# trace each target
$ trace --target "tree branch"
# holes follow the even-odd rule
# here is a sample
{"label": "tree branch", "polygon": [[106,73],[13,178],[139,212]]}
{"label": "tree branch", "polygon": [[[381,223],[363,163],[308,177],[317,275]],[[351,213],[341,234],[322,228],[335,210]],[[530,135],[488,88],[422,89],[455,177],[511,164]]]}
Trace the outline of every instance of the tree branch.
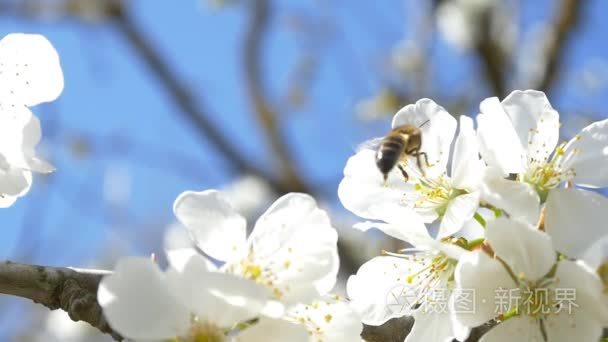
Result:
{"label": "tree branch", "polygon": [[481,61],[485,77],[494,95],[501,97],[506,95],[506,89],[505,70],[507,66],[505,59],[505,54],[500,44],[497,43],[492,35],[492,14],[491,9],[487,9],[480,17],[479,36],[475,44],[475,50]]}
{"label": "tree branch", "polygon": [[122,340],[121,336],[112,330],[103,316],[102,310],[97,301],[97,290],[99,283],[103,276],[109,274],[109,271],[91,270],[85,270],[62,267],[56,267],[20,264],[9,261],[0,262],[0,293],[26,298],[43,305],[52,310],[61,309],[67,312],[73,321],[84,321],[103,332],[109,334],[116,340]]}
{"label": "tree branch", "polygon": [[552,35],[546,44],[544,53],[545,61],[545,69],[542,77],[535,88],[546,92],[550,89],[554,82],[559,77],[560,68],[559,68],[566,50],[565,46],[568,38],[580,20],[582,8],[587,2],[578,0],[563,0],[560,7],[552,28]]}
{"label": "tree branch", "polygon": [[279,181],[263,170],[254,166],[242,156],[239,152],[208,118],[208,113],[201,109],[201,106],[186,86],[175,77],[173,72],[167,63],[161,58],[161,54],[155,49],[145,36],[136,26],[124,8],[113,17],[116,26],[123,35],[132,46],[134,50],[145,63],[152,74],[156,76],[160,84],[167,92],[180,110],[179,112],[187,121],[193,125],[199,137],[210,143],[219,151],[220,155],[230,162],[232,167],[239,173],[249,173],[266,180],[278,194],[293,191],[300,191],[301,187],[296,185]]}
{"label": "tree branch", "polygon": [[286,141],[282,135],[277,120],[277,112],[270,104],[264,93],[264,88],[261,73],[262,63],[261,58],[264,39],[268,30],[270,15],[270,8],[268,0],[254,0],[250,2],[251,19],[245,34],[243,49],[243,62],[246,81],[246,86],[249,97],[254,106],[257,117],[268,138],[274,153],[279,160],[283,180],[289,187],[301,192],[309,192],[306,186],[297,173],[295,165],[287,146]]}

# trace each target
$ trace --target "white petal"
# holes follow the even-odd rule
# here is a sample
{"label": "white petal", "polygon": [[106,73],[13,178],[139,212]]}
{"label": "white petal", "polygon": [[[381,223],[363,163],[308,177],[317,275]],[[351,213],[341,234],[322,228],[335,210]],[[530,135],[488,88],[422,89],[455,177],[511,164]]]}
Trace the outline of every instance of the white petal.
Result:
{"label": "white petal", "polygon": [[31,172],[26,170],[3,163],[1,154],[0,157],[0,164],[4,164],[5,168],[0,166],[0,195],[10,197],[14,197],[16,198],[22,196],[28,192],[32,183],[32,176]]}
{"label": "white petal", "polygon": [[303,342],[309,342],[309,337],[308,332],[305,326],[289,322],[285,320],[265,318],[261,318],[257,323],[241,332],[235,337],[235,342],[282,342],[286,341]]}
{"label": "white petal", "polygon": [[[515,316],[499,324],[483,335],[479,342],[501,342],[524,341],[544,341],[539,324],[537,321],[526,316]],[[552,342],[554,340],[548,340]]]}
{"label": "white petal", "polygon": [[407,276],[415,273],[422,267],[421,263],[415,263],[405,259],[387,256],[380,256],[372,259],[361,266],[355,275],[351,275],[347,282],[347,292],[353,309],[361,315],[363,323],[370,325],[380,325],[392,318],[402,316],[412,312],[411,307],[414,303],[407,302],[417,296],[409,292],[413,285],[406,281]]}
{"label": "white petal", "polygon": [[583,312],[570,314],[549,315],[545,323],[545,328],[547,332],[548,341],[555,342],[590,341],[600,341],[600,337],[602,336],[603,328],[596,318]]}
{"label": "white petal", "polygon": [[271,206],[257,221],[249,239],[250,243],[256,256],[261,257],[267,257],[285,247],[286,244],[293,239],[294,235],[309,231],[312,229],[318,229],[327,230],[331,235],[334,230],[331,225],[329,218],[326,212],[318,208],[315,200],[310,195],[299,193],[289,193],[276,200]]}
{"label": "white petal", "polygon": [[222,327],[230,327],[236,323],[257,317],[267,307],[270,294],[266,289],[249,280],[229,274],[217,272],[208,272],[205,268],[205,264],[196,259],[191,259],[182,272],[173,270],[167,273],[168,283],[174,294],[179,297],[183,305],[189,308],[190,312],[195,314],[200,318],[210,321]]}
{"label": "white petal", "polygon": [[472,119],[464,115],[460,116],[460,131],[455,143],[452,161],[451,177],[453,186],[458,189],[463,189],[472,191],[478,188],[483,175],[484,166],[483,162],[479,157],[479,145],[476,134],[473,127],[473,123]]}
{"label": "white petal", "polygon": [[456,197],[450,201],[447,207],[441,223],[438,235],[438,238],[441,238],[453,235],[463,227],[466,221],[470,220],[474,215],[479,205],[480,193],[478,192],[472,192],[474,193],[464,194]]}
{"label": "white petal", "polygon": [[[415,321],[411,331],[406,337],[405,342],[429,341],[446,342],[451,342],[457,335],[453,330],[451,318],[449,312],[446,310],[445,312],[438,310],[440,312],[436,312],[421,310],[417,310],[414,314]],[[467,330],[463,335],[462,333],[458,335],[460,341],[464,341],[468,336],[470,329],[465,329]]]}
{"label": "white petal", "polygon": [[170,225],[164,237],[164,249],[170,266],[175,270],[182,271],[190,260],[192,258],[200,258],[206,265],[206,269],[209,271],[216,271],[217,267],[210,260],[206,258],[197,251],[192,240],[189,235],[188,230],[182,225],[178,223]]}
{"label": "white petal", "polygon": [[567,260],[559,261],[555,276],[557,280],[554,286],[558,289],[574,291],[574,295],[573,301],[576,305],[569,313],[566,309],[562,314],[569,315],[567,314],[586,316],[592,321],[601,322],[606,322],[608,319],[608,308],[602,298],[604,295],[602,282],[596,273],[582,262],[578,262]]}
{"label": "white petal", "polygon": [[573,168],[575,175],[572,181],[583,186],[596,187],[608,187],[608,119],[593,123],[586,127],[568,143],[563,154],[567,156],[562,165],[564,169]]}
{"label": "white petal", "polygon": [[[39,124],[38,120],[27,107],[20,104],[4,103],[0,103],[0,154],[8,164],[17,167],[27,169],[28,165],[27,159],[33,152],[33,147],[39,139]],[[38,131],[34,130],[38,126]]]}
{"label": "white petal", "polygon": [[173,206],[174,213],[180,222],[187,227],[194,242],[199,248],[213,258],[226,261],[237,257],[246,252],[246,222],[244,218],[234,211],[230,205],[217,190],[208,190],[201,192],[188,191],[179,195]]}
{"label": "white petal", "polygon": [[288,312],[289,317],[298,322],[302,322],[308,329],[312,341],[326,342],[361,341],[360,335],[363,327],[360,319],[346,301],[326,298],[322,300],[317,300],[308,305],[298,305]]}
{"label": "white petal", "polygon": [[[470,311],[456,308],[456,301],[452,300],[450,303],[453,311],[453,316],[461,326],[475,327],[484,323],[498,315],[495,305],[496,290],[517,288],[517,286],[501,263],[481,251],[466,253],[461,257],[456,267],[454,276],[456,284],[454,292],[463,291],[473,291],[474,295],[474,310]],[[468,308],[468,304],[465,303],[464,308]]]}
{"label": "white petal", "polygon": [[126,258],[119,261],[113,274],[104,278],[99,285],[98,300],[111,327],[125,337],[138,340],[152,340],[169,339],[187,331],[190,324],[190,314],[170,292],[164,275],[149,258]]}
{"label": "white petal", "polygon": [[481,112],[477,117],[478,128],[477,131],[480,144],[480,152],[485,162],[490,166],[498,168],[502,174],[515,173],[522,173],[525,169],[524,158],[523,158],[525,151],[507,114],[497,98],[486,98],[480,105]]}
{"label": "white petal", "polygon": [[338,196],[343,206],[348,210],[360,217],[373,220],[385,220],[381,212],[379,213],[386,204],[397,205],[407,208],[410,206],[402,200],[407,192],[414,192],[413,185],[406,183],[398,170],[394,170],[388,174],[388,178],[385,185],[382,175],[375,165],[375,151],[363,149],[349,159],[344,170],[344,177],[339,186],[338,191]]}
{"label": "white petal", "polygon": [[608,232],[607,234],[592,244],[590,248],[585,251],[581,258],[583,261],[593,269],[598,269],[603,262],[608,262]]}
{"label": "white petal", "polygon": [[536,224],[539,218],[540,212],[540,198],[534,188],[528,183],[513,181],[504,178],[493,169],[489,168],[486,170],[481,189],[481,200],[493,205],[494,207],[503,209],[513,218],[519,219],[532,224]]}
{"label": "white petal", "polygon": [[39,119],[34,115],[32,115],[30,120],[23,129],[23,139],[22,148],[26,164],[24,167],[30,170],[41,173],[49,173],[55,171],[55,169],[51,164],[46,161],[36,157],[35,148],[41,138],[41,128]]}
{"label": "white petal", "polygon": [[[253,254],[254,262],[273,275],[271,288],[280,290],[281,295],[280,300],[287,303],[307,302],[329,292],[335,285],[339,264],[339,259],[337,251],[337,232],[332,227],[314,226],[301,226],[305,229],[294,230],[293,234],[283,244],[279,249],[269,254],[261,255]],[[257,244],[264,243],[262,239]]]}
{"label": "white petal", "polygon": [[[394,128],[406,124],[413,125],[420,128],[422,136],[422,143],[421,150],[427,154],[428,161],[431,166],[426,173],[431,176],[443,173],[446,169],[449,157],[450,148],[456,129],[456,120],[445,109],[429,99],[420,99],[415,104],[411,104],[404,107],[393,117],[392,126]],[[429,120],[429,122],[425,124]]]}
{"label": "white petal", "polygon": [[398,239],[412,243],[412,236],[430,236],[420,216],[411,209],[392,204],[385,204],[384,206],[375,208],[374,211],[381,216],[389,223],[373,222],[368,221],[355,224],[353,228],[363,231],[366,231],[372,228],[376,228],[388,235]]}
{"label": "white petal", "polygon": [[5,36],[0,42],[0,93],[4,99],[9,97],[20,103],[30,106],[43,102],[51,101],[57,98],[63,89],[64,82],[58,54],[49,41],[43,35],[18,33]]}
{"label": "white petal", "polygon": [[579,257],[596,241],[606,234],[606,222],[608,222],[608,199],[597,193],[580,189],[554,189],[549,192],[546,204],[545,229],[552,239],[556,249],[570,257]]}
{"label": "white petal", "polygon": [[499,257],[508,264],[516,275],[524,278],[529,281],[535,281],[545,276],[556,262],[557,256],[553,248],[550,237],[545,233],[535,229],[531,226],[512,219],[500,218],[488,223],[486,230],[486,239],[498,257]]}
{"label": "white petal", "polygon": [[527,90],[525,91],[515,90],[501,102],[509,117],[519,137],[521,145],[527,150],[528,157],[538,161],[542,161],[546,160],[554,150],[559,138],[559,114],[554,110],[543,92],[534,90]]}

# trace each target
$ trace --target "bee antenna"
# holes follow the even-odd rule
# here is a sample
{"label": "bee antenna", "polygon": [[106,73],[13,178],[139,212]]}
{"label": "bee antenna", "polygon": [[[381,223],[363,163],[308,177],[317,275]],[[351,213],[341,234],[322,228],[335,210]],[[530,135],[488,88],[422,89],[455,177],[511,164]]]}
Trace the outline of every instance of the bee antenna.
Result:
{"label": "bee antenna", "polygon": [[430,122],[430,119],[427,120],[418,127],[420,128],[424,126],[424,125]]}

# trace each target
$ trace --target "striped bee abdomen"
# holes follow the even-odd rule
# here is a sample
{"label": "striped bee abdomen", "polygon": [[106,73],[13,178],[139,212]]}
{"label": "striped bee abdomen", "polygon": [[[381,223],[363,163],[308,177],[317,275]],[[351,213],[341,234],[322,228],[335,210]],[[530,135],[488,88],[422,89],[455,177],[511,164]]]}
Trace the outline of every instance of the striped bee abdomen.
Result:
{"label": "striped bee abdomen", "polygon": [[376,155],[376,164],[378,168],[382,173],[386,179],[387,175],[395,166],[401,157],[407,143],[406,138],[408,137],[401,134],[389,134],[383,139],[378,148]]}

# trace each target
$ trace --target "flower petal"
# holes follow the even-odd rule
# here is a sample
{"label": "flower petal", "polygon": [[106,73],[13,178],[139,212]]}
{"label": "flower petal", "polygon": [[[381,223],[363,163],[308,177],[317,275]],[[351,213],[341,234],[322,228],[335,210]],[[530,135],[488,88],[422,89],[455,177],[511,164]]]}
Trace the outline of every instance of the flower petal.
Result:
{"label": "flower petal", "polygon": [[360,318],[353,310],[348,303],[342,300],[330,298],[326,298],[321,300],[317,300],[308,305],[301,304],[296,306],[288,312],[288,316],[298,322],[302,322],[307,328],[312,341],[334,342],[351,341],[361,341],[360,334],[363,327]]}
{"label": "flower petal", "polygon": [[540,199],[538,194],[532,186],[527,183],[509,180],[504,178],[498,173],[496,169],[489,168],[486,170],[481,189],[481,200],[486,202],[496,207],[504,210],[513,218],[519,219],[532,224],[536,224],[539,218],[540,212]]}
{"label": "flower petal", "polygon": [[407,259],[388,256],[380,256],[372,259],[361,266],[355,275],[351,275],[347,282],[347,291],[351,305],[355,311],[361,315],[363,323],[370,325],[380,325],[392,318],[403,316],[412,312],[413,303],[407,302],[418,296],[413,291],[413,286],[406,281],[407,276],[415,273],[424,266],[420,263],[416,263]]}
{"label": "flower petal", "polygon": [[[501,342],[524,341],[543,341],[544,339],[541,332],[540,325],[537,321],[525,316],[515,316],[497,325],[481,337],[480,342]],[[554,340],[548,340],[552,342]]]}
{"label": "flower petal", "polygon": [[309,195],[300,193],[289,193],[277,199],[265,213],[258,219],[250,236],[249,241],[254,253],[258,257],[266,258],[285,247],[288,242],[292,240],[295,235],[315,229],[327,230],[331,236],[334,230],[326,212],[318,208],[315,199]]}
{"label": "flower petal", "polygon": [[26,169],[41,173],[49,173],[55,171],[54,167],[46,161],[41,159],[36,156],[35,149],[41,138],[41,128],[39,119],[34,115],[32,115],[28,123],[23,127],[23,136],[22,149],[25,160],[25,164],[24,166]]}
{"label": "flower petal", "polygon": [[497,260],[492,258],[482,251],[476,251],[467,253],[461,257],[456,267],[454,275],[456,285],[454,291],[456,293],[464,291],[473,291],[474,299],[474,309],[470,311],[464,310],[458,310],[455,306],[456,302],[453,295],[450,303],[451,309],[453,313],[453,317],[459,325],[467,327],[476,327],[488,321],[498,315],[495,304],[495,300],[496,290],[503,289],[511,289],[517,287],[502,264]]}
{"label": "flower petal", "polygon": [[169,339],[187,331],[190,324],[190,312],[183,306],[177,300],[169,290],[164,275],[149,258],[124,258],[119,261],[113,274],[107,276],[101,281],[98,292],[98,301],[103,309],[104,315],[112,328],[126,338],[138,340],[154,340]]}
{"label": "flower petal", "polygon": [[540,279],[546,275],[555,263],[557,257],[550,238],[546,233],[536,230],[531,226],[512,219],[500,218],[493,221],[489,222],[486,228],[486,240],[490,245],[498,257],[499,257],[508,264],[516,275],[530,281],[535,281]]}
{"label": "flower petal", "polygon": [[173,210],[179,221],[188,229],[195,244],[203,251],[215,259],[226,261],[240,256],[246,252],[246,222],[244,218],[235,212],[227,200],[216,190],[209,190],[201,192],[188,191],[179,195],[174,203]]}
{"label": "flower petal", "polygon": [[481,102],[480,106],[481,112],[477,117],[478,128],[477,131],[480,144],[480,152],[484,160],[489,166],[498,168],[502,174],[517,173],[521,173],[525,170],[524,157],[525,151],[514,128],[510,119],[499,101],[497,97],[488,98]]}
{"label": "flower petal", "polygon": [[456,129],[456,120],[442,107],[437,104],[433,101],[425,98],[417,101],[416,104],[411,104],[404,107],[393,117],[392,128],[407,124],[413,125],[420,128],[422,137],[422,143],[421,150],[427,154],[428,161],[431,166],[427,171],[430,177],[436,176],[442,174],[446,169],[449,157],[450,148]]}
{"label": "flower petal", "polygon": [[570,312],[565,310],[561,313],[565,315],[579,315],[588,317],[588,320],[599,322],[608,322],[608,308],[605,304],[603,297],[603,283],[595,272],[583,263],[579,261],[562,260],[558,264],[555,276],[557,280],[555,284],[556,289],[569,290],[574,292],[574,296],[573,301],[576,306],[572,308]]}
{"label": "flower petal", "polygon": [[384,220],[382,213],[377,212],[387,204],[394,205],[398,205],[404,208],[408,208],[408,204],[403,202],[402,199],[407,192],[413,192],[413,185],[406,183],[398,170],[394,170],[389,173],[386,183],[383,180],[382,175],[375,165],[375,151],[363,149],[350,158],[347,163],[344,170],[344,177],[339,186],[338,191],[338,196],[343,206],[348,210],[360,217],[373,220]]}
{"label": "flower petal", "polygon": [[608,262],[608,234],[599,239],[590,246],[584,253],[581,258],[587,265],[594,269],[598,269],[604,262]]}
{"label": "flower petal", "polygon": [[31,172],[17,167],[12,166],[6,163],[0,154],[0,194],[4,197],[15,197],[15,199],[22,196],[28,192],[32,183],[32,176]]}
{"label": "flower petal", "polygon": [[374,208],[375,212],[384,218],[388,223],[365,221],[356,224],[352,227],[361,231],[366,231],[372,228],[376,228],[388,235],[398,239],[412,243],[412,235],[417,236],[430,236],[420,216],[412,210],[408,208],[404,208],[393,204],[386,204],[383,206]]}
{"label": "flower petal", "polygon": [[572,180],[574,183],[590,187],[608,187],[608,119],[593,123],[586,127],[568,143],[564,150],[564,155],[566,159],[562,162],[562,168],[567,169],[572,168],[575,174]]}
{"label": "flower petal", "polygon": [[[254,251],[253,256],[255,264],[262,266],[266,272],[272,273],[272,289],[277,290],[281,300],[286,303],[307,302],[329,292],[335,286],[339,265],[339,259],[337,251],[337,243],[338,235],[335,229],[328,226],[301,226],[305,229],[294,230],[293,234],[278,249],[269,254],[258,254]],[[258,240],[258,245],[263,251],[265,247],[259,245],[265,243],[264,240]]]}
{"label": "flower petal", "polygon": [[455,143],[453,152],[451,173],[452,183],[455,188],[473,191],[478,188],[481,179],[482,179],[484,167],[483,161],[479,157],[479,143],[473,127],[473,123],[472,119],[464,115],[460,116],[460,131]]}
{"label": "flower petal", "polygon": [[190,312],[197,315],[201,319],[210,321],[224,328],[232,327],[236,323],[254,318],[264,311],[268,304],[269,291],[252,281],[234,275],[217,272],[207,272],[205,263],[200,263],[200,259],[192,259],[181,272],[174,270],[167,273],[167,281],[172,291],[181,301],[182,305],[188,307]]}
{"label": "flower petal", "polygon": [[285,341],[304,342],[309,342],[309,337],[308,332],[305,326],[297,324],[280,319],[273,319],[262,317],[257,323],[247,328],[238,334],[234,339],[235,342],[281,342]]}
{"label": "flower petal", "polygon": [[559,116],[558,112],[554,110],[543,92],[534,90],[524,90],[526,91],[515,90],[502,101],[502,105],[510,118],[513,126],[519,137],[520,142],[523,147],[527,149],[527,154],[528,158],[538,161],[543,161],[547,160],[556,147],[559,137]]}
{"label": "flower petal", "polygon": [[450,342],[456,338],[460,341],[465,341],[471,330],[465,327],[464,332],[458,333],[454,332],[451,318],[448,311],[442,312],[437,312],[421,310],[416,310],[413,315],[415,319],[412,329],[405,339],[405,342],[427,341]]}
{"label": "flower petal", "polygon": [[545,223],[546,232],[551,236],[556,249],[570,257],[579,257],[596,241],[606,234],[606,222],[608,222],[608,199],[597,193],[580,189],[554,189],[549,192],[546,204]]}
{"label": "flower petal", "polygon": [[568,314],[549,315],[545,323],[545,327],[547,334],[548,341],[555,342],[588,341],[601,341],[603,329],[602,325],[594,316],[581,312]]}
{"label": "flower petal", "polygon": [[64,80],[57,52],[48,40],[43,35],[15,33],[5,36],[0,42],[0,95],[4,98],[11,98],[16,102],[31,106],[56,99],[63,90]]}
{"label": "flower petal", "polygon": [[450,236],[459,231],[463,227],[465,223],[473,217],[479,205],[480,193],[478,192],[472,192],[474,193],[465,194],[455,197],[449,202],[445,213],[441,222],[437,238],[441,238]]}

